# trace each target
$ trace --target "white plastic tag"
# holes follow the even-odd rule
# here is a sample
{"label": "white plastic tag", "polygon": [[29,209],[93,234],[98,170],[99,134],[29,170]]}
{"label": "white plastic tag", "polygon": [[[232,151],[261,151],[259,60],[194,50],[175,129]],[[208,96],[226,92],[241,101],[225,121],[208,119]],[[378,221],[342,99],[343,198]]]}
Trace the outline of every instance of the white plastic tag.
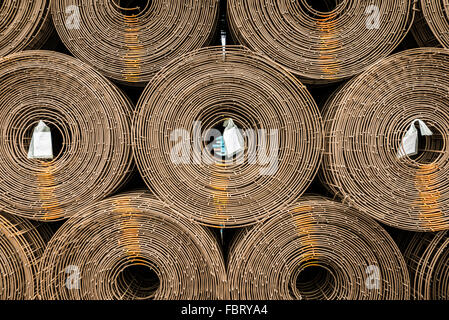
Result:
{"label": "white plastic tag", "polygon": [[223,58],[224,59],[226,55],[226,33],[223,29],[221,32],[221,42],[222,46]]}
{"label": "white plastic tag", "polygon": [[402,140],[402,142],[398,151],[397,156],[399,159],[405,156],[412,156],[418,154],[418,131],[414,125],[418,122],[422,136],[429,136],[433,135],[432,131],[428,127],[422,120],[418,119],[413,121],[409,129],[406,133]]}
{"label": "white plastic tag", "polygon": [[227,119],[224,124],[225,128],[223,135],[223,138],[227,157],[231,157],[236,154],[244,150],[244,139],[238,128],[235,125],[232,119]]}
{"label": "white plastic tag", "polygon": [[38,124],[34,129],[29,149],[28,154],[28,159],[53,159],[52,139],[51,134],[50,128],[41,120]]}

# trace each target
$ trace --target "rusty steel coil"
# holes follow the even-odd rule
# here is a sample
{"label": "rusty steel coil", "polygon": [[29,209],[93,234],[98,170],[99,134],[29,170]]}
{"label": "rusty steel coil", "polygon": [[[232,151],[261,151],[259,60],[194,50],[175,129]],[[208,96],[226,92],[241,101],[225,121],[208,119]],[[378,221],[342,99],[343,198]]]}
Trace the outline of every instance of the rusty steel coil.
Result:
{"label": "rusty steel coil", "polygon": [[[152,79],[141,96],[133,123],[134,153],[141,174],[150,189],[172,209],[202,224],[215,227],[240,227],[256,223],[266,218],[275,211],[295,201],[307,189],[315,175],[320,162],[323,143],[322,121],[319,111],[312,97],[304,86],[282,67],[265,57],[241,47],[229,46],[224,50],[220,47],[203,48],[174,60]],[[220,159],[209,153],[208,145],[204,140],[209,129],[222,127],[224,119],[232,119],[238,128],[245,133],[245,148],[239,159]],[[186,156],[183,162],[172,161],[175,149]],[[172,135],[179,130],[183,131],[182,146]],[[202,128],[196,129],[198,122]]]}
{"label": "rusty steel coil", "polygon": [[[74,58],[55,52],[30,50],[0,58],[0,123],[1,131],[0,154],[0,208],[6,212],[28,218],[47,221],[67,218],[81,207],[103,198],[120,187],[133,167],[130,136],[131,122],[131,104],[117,88],[91,67]],[[52,129],[54,159],[28,159],[28,153],[34,129],[41,119]]]}
{"label": "rusty steel coil", "polygon": [[4,213],[0,213],[0,300],[26,300],[35,299],[38,293],[37,288],[38,263],[44,251],[46,243],[51,235],[51,231],[47,226],[30,221],[23,218],[10,215]]}
{"label": "rusty steel coil", "polygon": [[0,2],[0,57],[26,49],[40,49],[52,34],[53,30],[49,10],[50,0],[36,0],[32,1],[26,0],[4,0]]}
{"label": "rusty steel coil", "polygon": [[150,80],[152,76],[166,64],[177,56],[208,44],[211,40],[214,33],[218,18],[218,0],[179,0],[175,1],[157,0],[140,1],[140,5],[134,1],[106,0],[52,0],[52,11],[53,21],[60,37],[69,50],[78,58],[92,65],[108,77],[123,82],[133,84],[141,84]]}
{"label": "rusty steel coil", "polygon": [[414,23],[411,29],[411,33],[417,44],[421,47],[439,47],[441,46],[439,42],[434,35],[432,31],[428,25],[421,8],[421,4],[419,1],[418,6],[418,10],[415,17]]}
{"label": "rusty steel coil", "polygon": [[376,221],[352,208],[340,203],[316,196],[306,196],[297,203],[277,213],[261,224],[240,232],[231,247],[228,261],[228,278],[232,299],[281,300],[299,299],[314,300],[339,300],[392,299],[396,300],[409,299],[409,277],[403,256],[395,243],[388,234]]}
{"label": "rusty steel coil", "polygon": [[127,299],[137,300],[144,299],[181,299],[185,300],[206,299],[228,299],[227,280],[223,256],[216,240],[211,231],[174,213],[155,197],[144,191],[136,191],[112,197],[86,207],[66,221],[50,241],[42,258],[40,273],[41,294],[43,299],[83,299],[104,300]]}
{"label": "rusty steel coil", "polygon": [[406,244],[404,254],[407,265],[410,271],[411,281],[411,294],[413,299],[418,300],[449,300],[449,264],[447,263],[449,258],[449,237],[447,231],[442,231],[437,233],[416,233],[411,237],[403,237],[401,240],[402,244]]}
{"label": "rusty steel coil", "polygon": [[449,5],[447,1],[443,0],[421,0],[421,4],[422,12],[428,25],[433,33],[434,36],[443,47],[449,48]]}
{"label": "rusty steel coil", "polygon": [[360,73],[377,60],[390,54],[403,39],[412,25],[414,14],[414,0],[366,0],[354,1],[350,0],[328,1],[296,0],[229,0],[228,4],[229,22],[234,37],[241,43],[256,51],[264,53],[307,82],[333,82],[353,76]]}
{"label": "rusty steel coil", "polygon": [[[449,170],[448,138],[449,134],[449,100],[446,84],[449,80],[449,50],[437,48],[421,48],[404,51],[376,63],[361,75],[349,82],[328,100],[324,110],[326,147],[321,178],[339,197],[352,206],[382,222],[397,228],[413,231],[437,231],[449,228],[449,185],[446,178]],[[418,135],[417,139],[418,143],[417,154],[403,157],[398,156],[403,140],[416,120],[422,120],[432,132],[431,136]]]}

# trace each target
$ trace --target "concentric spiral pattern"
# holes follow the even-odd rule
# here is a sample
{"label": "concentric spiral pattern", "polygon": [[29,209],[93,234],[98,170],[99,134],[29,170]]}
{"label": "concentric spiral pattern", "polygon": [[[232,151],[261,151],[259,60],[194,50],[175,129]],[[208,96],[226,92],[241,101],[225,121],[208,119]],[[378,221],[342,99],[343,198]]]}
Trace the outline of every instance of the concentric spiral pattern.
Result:
{"label": "concentric spiral pattern", "polygon": [[215,239],[209,230],[175,214],[161,202],[146,192],[135,192],[109,198],[81,210],[64,224],[50,241],[42,259],[40,276],[43,299],[98,299],[102,300],[119,299],[219,299],[228,298],[227,278],[222,254]]}
{"label": "concentric spiral pattern", "polygon": [[38,263],[44,251],[46,241],[50,236],[50,230],[44,225],[40,225],[22,218],[0,213],[0,300],[12,300],[35,299],[37,293],[37,285]]}
{"label": "concentric spiral pattern", "polygon": [[[229,0],[228,4],[229,22],[234,35],[239,41],[252,49],[266,54],[306,81],[319,82],[337,81],[360,73],[377,60],[390,54],[406,35],[413,22],[413,0],[364,0],[354,1],[350,0],[328,1],[296,0]],[[327,8],[315,8],[322,3],[328,4]]]}
{"label": "concentric spiral pattern", "polygon": [[427,23],[426,18],[425,18],[421,7],[421,3],[417,3],[419,4],[418,9],[415,16],[414,23],[411,29],[411,33],[416,41],[417,45],[421,47],[440,47],[440,43],[436,38]]}
{"label": "concentric spiral pattern", "polygon": [[434,35],[438,40],[443,47],[449,48],[449,6],[447,0],[421,0],[422,12],[428,24]]}
{"label": "concentric spiral pattern", "polygon": [[29,48],[33,48],[38,49],[42,46],[52,33],[53,28],[50,20],[49,5],[49,0],[2,0],[0,3],[0,57]]}
{"label": "concentric spiral pattern", "polygon": [[[265,57],[240,47],[213,48],[198,50],[173,61],[150,82],[141,97],[134,119],[133,130],[135,145],[134,152],[141,175],[154,193],[174,210],[205,225],[224,227],[238,227],[253,224],[266,218],[280,207],[284,207],[298,199],[310,184],[315,175],[321,156],[323,139],[321,118],[315,102],[304,86],[280,66]],[[243,132],[246,146],[242,156],[237,159],[218,159],[211,153],[205,140],[208,129],[223,127],[223,122],[230,117]],[[186,156],[180,161],[173,160],[179,153]]]}
{"label": "concentric spiral pattern", "polygon": [[446,230],[435,234],[430,233],[424,234],[416,234],[412,237],[404,254],[407,264],[410,269],[412,289],[412,298],[419,300],[449,300],[449,266],[448,262],[449,256],[449,238]]}
{"label": "concentric spiral pattern", "polygon": [[[132,158],[130,134],[131,120],[131,105],[121,92],[112,84],[89,66],[69,56],[49,51],[26,51],[21,53],[16,53],[0,59],[0,208],[9,213],[29,218],[48,221],[66,218],[82,207],[92,202],[103,198],[118,188],[123,182],[132,166]],[[28,159],[28,151],[34,129],[41,119],[50,127],[52,132],[54,160],[48,161],[36,159]]]}
{"label": "concentric spiral pattern", "polygon": [[148,82],[155,73],[171,60],[180,55],[209,43],[215,30],[218,14],[218,0],[147,0],[139,7],[126,8],[127,1],[111,0],[52,0],[52,7],[53,20],[58,34],[66,46],[75,56],[92,65],[108,77],[127,83],[137,83]]}
{"label": "concentric spiral pattern", "polygon": [[[449,185],[447,179],[449,168],[449,98],[447,92],[447,83],[449,83],[449,50],[435,48],[424,48],[404,51],[376,63],[360,76],[350,81],[329,100],[325,109],[326,150],[323,163],[324,167],[322,178],[325,183],[346,202],[363,212],[391,226],[412,231],[437,231],[449,228]],[[418,154],[399,158],[398,153],[402,141],[413,122],[418,119],[422,120],[434,135],[419,137]]]}
{"label": "concentric spiral pattern", "polygon": [[385,230],[372,219],[342,204],[324,198],[307,196],[303,198],[300,202],[276,214],[261,224],[240,233],[231,249],[228,266],[228,275],[232,299],[255,299],[260,300],[287,299],[409,299],[409,277],[404,260],[398,248]]}

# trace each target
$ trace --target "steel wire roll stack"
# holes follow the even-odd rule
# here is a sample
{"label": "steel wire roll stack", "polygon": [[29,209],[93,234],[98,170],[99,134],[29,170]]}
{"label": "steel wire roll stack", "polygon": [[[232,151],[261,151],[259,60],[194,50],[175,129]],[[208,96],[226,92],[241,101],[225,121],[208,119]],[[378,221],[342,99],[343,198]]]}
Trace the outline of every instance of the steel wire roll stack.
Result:
{"label": "steel wire roll stack", "polygon": [[[59,36],[70,51],[77,57],[86,62],[91,64],[106,76],[127,83],[134,84],[148,82],[155,73],[171,60],[182,54],[201,47],[208,44],[213,35],[218,18],[218,0],[179,0],[175,1],[157,0],[131,1],[109,0],[52,0],[52,14],[54,23]],[[72,18],[67,25],[67,8],[71,10]]]}
{"label": "steel wire roll stack", "polygon": [[410,298],[409,277],[403,256],[394,242],[385,230],[372,219],[354,209],[340,203],[316,196],[305,196],[300,202],[282,210],[261,224],[255,226],[251,229],[243,230],[237,237],[231,248],[228,261],[228,277],[232,299],[278,300],[303,299],[356,300],[369,299],[373,300],[382,299],[400,300]]}
{"label": "steel wire roll stack", "polygon": [[209,230],[174,213],[153,196],[145,192],[133,192],[112,197],[89,206],[70,218],[57,232],[49,243],[42,259],[40,277],[42,295],[43,299],[91,299],[95,300],[130,299],[180,299],[184,300],[207,299],[228,299],[227,279],[223,257],[216,240]]}
{"label": "steel wire roll stack", "polygon": [[415,16],[415,20],[412,28],[411,29],[411,33],[419,47],[439,47],[441,46],[439,42],[435,36],[430,28],[424,15],[422,9],[420,1],[419,6]]}
{"label": "steel wire roll stack", "polygon": [[38,293],[37,286],[38,263],[45,249],[45,242],[49,239],[51,232],[45,225],[40,225],[22,218],[10,215],[4,213],[0,213],[0,300],[26,300],[35,299]]}
{"label": "steel wire roll stack", "polygon": [[[449,185],[447,181],[449,166],[448,138],[449,134],[449,99],[446,85],[449,80],[449,51],[445,49],[431,48],[423,48],[409,50],[396,54],[375,64],[362,74],[348,83],[327,102],[324,115],[325,120],[326,150],[323,162],[322,180],[344,201],[380,221],[394,227],[412,231],[437,231],[449,228]],[[404,141],[409,143],[416,139],[416,152],[403,154]],[[408,133],[414,132],[415,136]]]}
{"label": "steel wire roll stack", "polygon": [[[203,48],[174,60],[153,78],[144,91],[140,99],[133,123],[134,153],[140,173],[151,190],[172,209],[202,224],[215,227],[240,227],[256,223],[265,219],[272,213],[298,199],[310,184],[316,173],[321,157],[323,139],[321,117],[313,99],[305,87],[283,68],[267,58],[244,48],[231,46],[225,48],[219,47]],[[232,119],[244,139],[244,149],[238,158],[219,158],[211,151],[207,131],[214,129],[219,130],[226,123],[226,119]]]}
{"label": "steel wire roll stack", "polygon": [[358,74],[371,64],[391,53],[406,35],[413,22],[413,0],[363,0],[359,1],[343,0],[333,1],[291,0],[228,0],[229,24],[235,38],[241,43],[256,51],[264,53],[296,75],[301,77],[304,81],[321,83],[338,81]]}
{"label": "steel wire roll stack", "polygon": [[[131,104],[117,88],[91,67],[74,58],[58,53],[47,51],[27,51],[13,54],[0,59],[0,125],[1,129],[0,154],[0,208],[8,213],[42,221],[59,220],[66,218],[83,206],[105,197],[122,185],[133,167],[130,136],[131,122]],[[36,159],[28,157],[34,134],[34,130],[41,120],[45,122],[51,130],[52,145],[54,157],[50,159]]]}
{"label": "steel wire roll stack", "polygon": [[32,1],[22,0],[4,0],[0,2],[0,58],[11,53],[20,51],[31,48],[38,49],[42,46],[52,33],[53,28],[51,22],[49,8],[50,4],[50,0],[36,0]]}
{"label": "steel wire roll stack", "polygon": [[440,44],[445,48],[449,48],[449,7],[446,1],[440,0],[421,0],[421,4],[422,12],[426,20],[428,25],[437,39]]}
{"label": "steel wire roll stack", "polygon": [[437,233],[414,234],[411,239],[400,239],[403,240],[408,240],[404,255],[405,259],[410,271],[412,288],[412,298],[418,300],[445,300],[449,299],[449,266],[447,262],[449,258],[449,239],[447,231],[442,231]]}

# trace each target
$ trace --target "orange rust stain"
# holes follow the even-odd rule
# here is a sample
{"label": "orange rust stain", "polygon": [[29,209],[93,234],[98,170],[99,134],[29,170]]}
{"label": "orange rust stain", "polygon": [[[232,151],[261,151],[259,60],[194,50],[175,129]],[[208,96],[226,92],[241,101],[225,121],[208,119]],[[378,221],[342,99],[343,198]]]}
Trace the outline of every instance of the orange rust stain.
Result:
{"label": "orange rust stain", "polygon": [[[216,211],[215,217],[223,222],[230,217],[225,213],[226,209],[229,202],[229,196],[230,198],[229,192],[227,192],[229,184],[229,174],[224,174],[216,171],[212,172],[211,184],[213,201]],[[225,165],[217,162],[216,165],[220,167]]]}
{"label": "orange rust stain", "polygon": [[315,249],[318,245],[318,239],[314,236],[315,232],[315,220],[312,214],[313,207],[309,205],[304,205],[296,208],[292,210],[294,222],[300,236],[303,247],[303,252],[302,257],[304,262],[308,262],[316,259],[319,255]]}
{"label": "orange rust stain", "polygon": [[318,58],[321,63],[321,71],[325,74],[329,76],[329,79],[336,79],[336,75],[340,72],[340,67],[337,60],[332,64],[331,64],[334,59],[334,57],[328,53],[329,47],[334,47],[338,46],[338,40],[331,40],[336,39],[335,34],[336,34],[334,24],[333,18],[336,16],[332,13],[322,18],[317,20],[317,26],[321,31],[319,36],[320,38],[319,56]]}
{"label": "orange rust stain", "polygon": [[43,219],[47,221],[54,220],[63,217],[64,211],[61,206],[55,195],[54,191],[56,187],[56,183],[55,178],[53,174],[53,169],[52,164],[44,163],[44,170],[38,173],[37,175],[39,195],[42,205],[41,204],[42,209],[45,213]]}
{"label": "orange rust stain", "polygon": [[139,31],[138,25],[139,21],[138,17],[134,15],[129,16],[124,16],[125,22],[125,47],[127,51],[123,58],[125,65],[123,73],[125,80],[129,82],[139,82],[141,74],[141,58],[145,53],[143,45],[140,42],[139,35],[138,31]]}
{"label": "orange rust stain", "polygon": [[445,216],[439,206],[439,201],[441,197],[441,193],[437,190],[433,189],[437,182],[438,166],[434,163],[423,165],[417,172],[415,178],[415,185],[418,191],[418,198],[416,202],[420,209],[419,218],[422,223],[423,227],[427,228],[433,231],[441,230],[441,223],[445,220]]}
{"label": "orange rust stain", "polygon": [[139,259],[141,256],[141,249],[139,241],[139,231],[140,227],[136,218],[142,216],[143,212],[131,206],[131,199],[127,198],[120,198],[113,200],[114,206],[113,212],[120,214],[121,228],[121,237],[129,253],[129,256],[134,259]]}

